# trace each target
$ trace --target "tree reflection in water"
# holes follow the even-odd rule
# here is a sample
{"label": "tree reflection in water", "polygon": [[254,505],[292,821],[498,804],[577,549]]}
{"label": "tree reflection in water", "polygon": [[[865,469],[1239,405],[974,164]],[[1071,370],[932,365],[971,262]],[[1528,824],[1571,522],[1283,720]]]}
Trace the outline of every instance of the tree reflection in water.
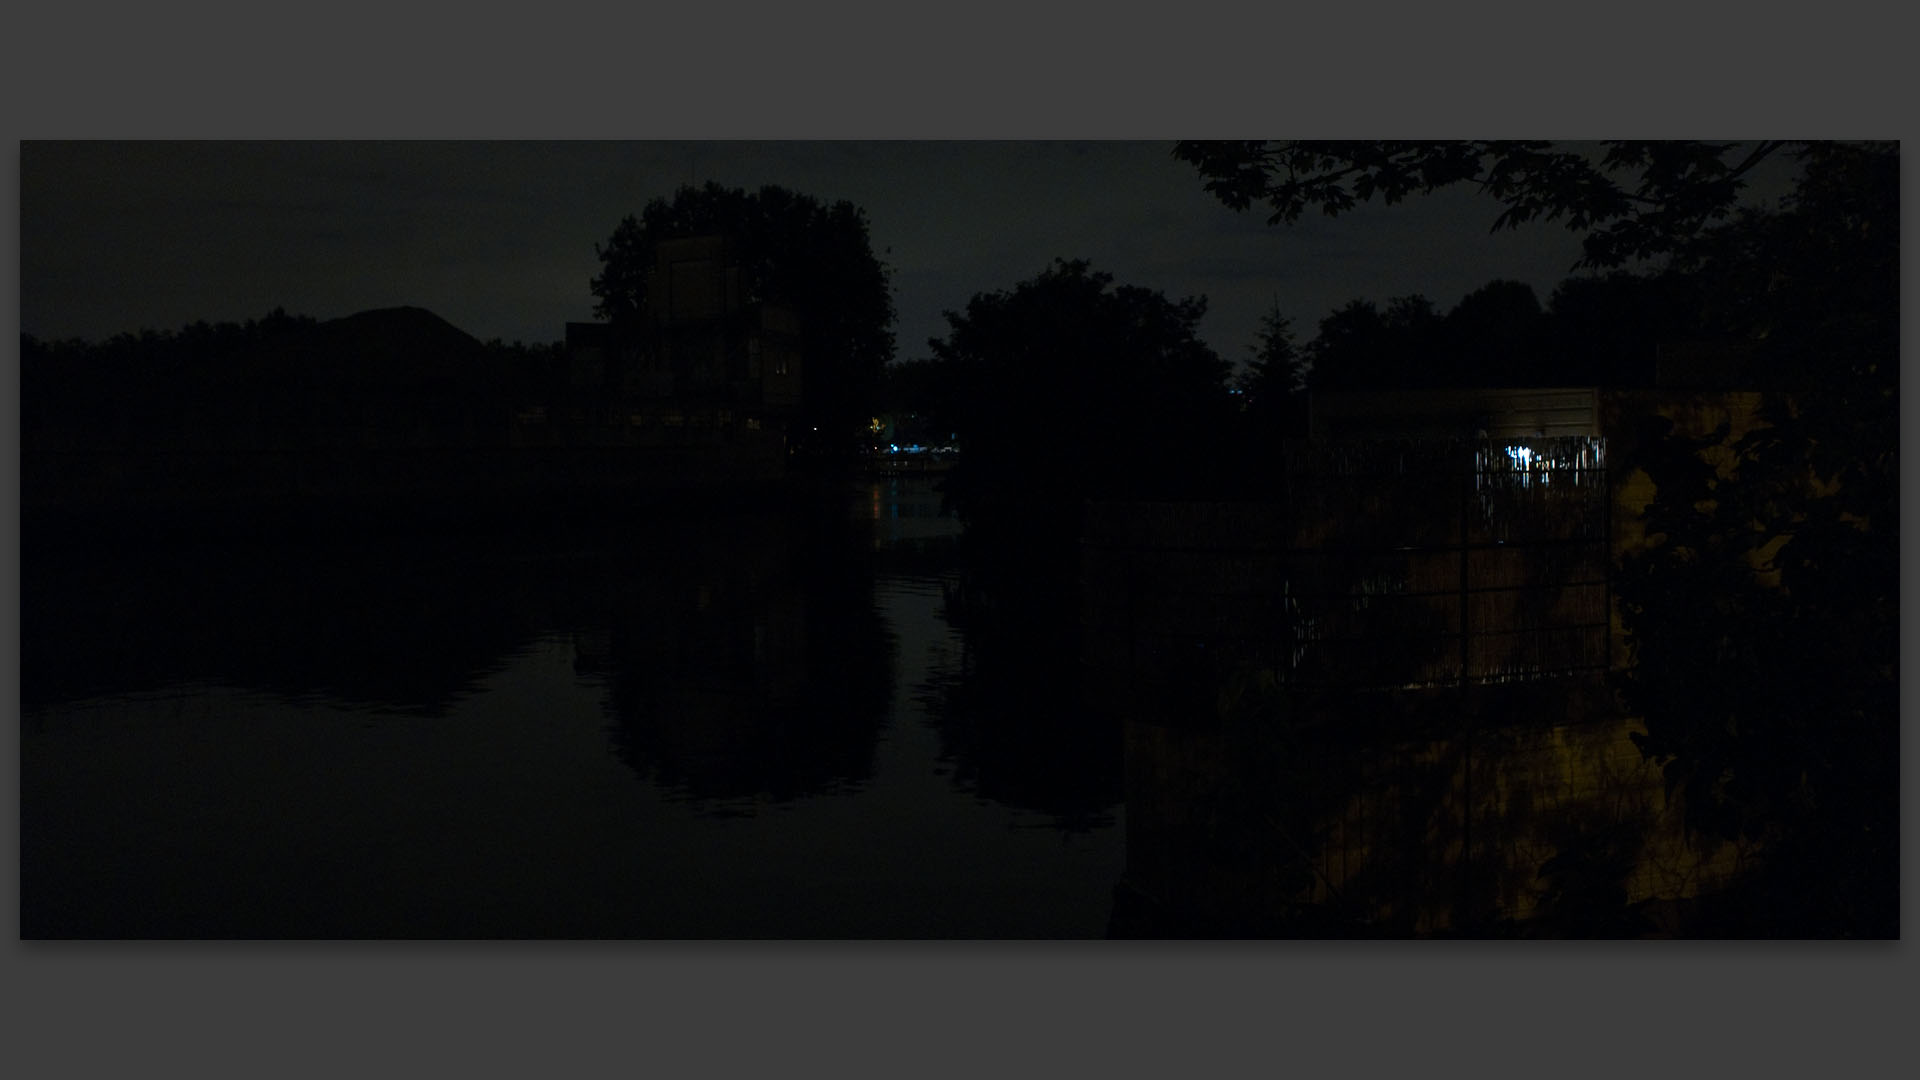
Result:
{"label": "tree reflection in water", "polygon": [[1117,749],[1072,708],[1072,654],[1024,651],[940,610],[941,585],[957,580],[955,526],[925,479],[875,498],[814,498],[595,522],[542,522],[517,535],[445,535],[267,547],[217,541],[34,553],[23,581],[22,924],[26,937],[1088,937],[1102,933],[1120,869]]}
{"label": "tree reflection in water", "polygon": [[1114,811],[1123,800],[1121,740],[1117,723],[1089,712],[1081,702],[1073,654],[1054,648],[1024,648],[1017,637],[1000,638],[976,625],[969,632],[964,660],[954,669],[934,672],[917,692],[939,736],[943,760],[951,766],[953,783],[978,797],[1048,816],[1054,828],[1079,833],[1114,825]]}
{"label": "tree reflection in water", "polygon": [[1122,744],[1117,719],[1087,708],[1082,692],[1078,637],[1080,613],[1077,580],[1028,565],[1022,552],[974,545],[961,545],[943,580],[942,620],[961,636],[962,648],[958,664],[932,672],[917,692],[939,736],[943,760],[951,766],[953,783],[979,798],[1048,816],[1054,828],[1077,833],[1113,826],[1122,798]]}
{"label": "tree reflection in water", "polygon": [[856,790],[872,776],[874,742],[884,721],[892,691],[892,644],[874,605],[872,575],[839,514],[743,515],[685,523],[650,531],[644,546],[633,552],[629,572],[612,585],[604,640],[581,648],[578,670],[606,678],[615,753],[641,776],[714,815],[749,814],[755,799],[787,800]]}

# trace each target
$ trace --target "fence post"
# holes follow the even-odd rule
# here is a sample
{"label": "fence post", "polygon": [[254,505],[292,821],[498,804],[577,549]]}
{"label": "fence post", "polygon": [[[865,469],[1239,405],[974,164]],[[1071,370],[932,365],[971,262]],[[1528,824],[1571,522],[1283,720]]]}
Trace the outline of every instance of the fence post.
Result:
{"label": "fence post", "polygon": [[1473,482],[1477,479],[1479,468],[1477,436],[1468,436],[1463,455],[1467,465],[1460,481],[1459,518],[1460,563],[1459,586],[1459,630],[1460,634],[1459,705],[1464,725],[1463,750],[1463,820],[1461,932],[1470,934],[1474,925],[1473,878],[1473,748],[1474,722],[1471,708],[1469,670],[1470,658],[1469,619],[1470,585],[1470,518]]}

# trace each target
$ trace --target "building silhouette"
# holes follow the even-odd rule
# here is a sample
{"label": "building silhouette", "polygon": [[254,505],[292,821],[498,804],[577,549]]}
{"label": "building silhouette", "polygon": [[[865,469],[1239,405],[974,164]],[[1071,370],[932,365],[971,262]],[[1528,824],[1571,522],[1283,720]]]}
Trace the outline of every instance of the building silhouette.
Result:
{"label": "building silhouette", "polygon": [[720,476],[734,472],[763,478],[783,474],[791,426],[802,402],[802,371],[798,314],[788,306],[746,301],[724,237],[691,237],[661,242],[649,277],[642,317],[630,323],[567,323],[565,330],[565,366],[514,411],[511,441],[515,447],[635,447],[662,451],[664,460],[695,467],[694,474]]}

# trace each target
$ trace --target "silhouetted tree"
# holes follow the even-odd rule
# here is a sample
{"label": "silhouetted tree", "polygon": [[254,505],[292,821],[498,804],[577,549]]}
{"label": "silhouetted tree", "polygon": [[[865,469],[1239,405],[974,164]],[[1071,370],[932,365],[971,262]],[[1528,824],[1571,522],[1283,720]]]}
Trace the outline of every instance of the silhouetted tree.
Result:
{"label": "silhouetted tree", "polygon": [[1540,305],[1531,287],[1521,282],[1496,280],[1465,296],[1445,317],[1439,333],[1438,383],[1456,386],[1518,386],[1548,384],[1565,381],[1568,373],[1545,354],[1545,324]]}
{"label": "silhouetted tree", "polygon": [[1293,406],[1298,395],[1304,390],[1306,357],[1295,343],[1290,319],[1282,316],[1277,307],[1262,317],[1256,343],[1251,349],[1253,357],[1247,368],[1236,380],[1236,388],[1246,396],[1249,415],[1261,426],[1287,425],[1292,418]]}
{"label": "silhouetted tree", "polygon": [[1499,279],[1468,294],[1442,318],[1434,315],[1429,304],[1419,296],[1396,299],[1383,314],[1371,301],[1355,300],[1328,316],[1302,353],[1315,361],[1306,381],[1318,389],[1588,385],[1643,386],[1653,383],[1655,354],[1659,344],[1699,336],[1691,278],[1676,272],[1648,277],[1616,272],[1603,277],[1571,277],[1555,289],[1553,310],[1543,311],[1530,285]]}
{"label": "silhouetted tree", "polygon": [[595,246],[603,270],[590,281],[598,315],[619,326],[637,322],[646,308],[647,273],[653,268],[655,246],[663,239],[701,235],[725,235],[740,271],[744,301],[781,303],[795,308],[802,322],[802,372],[804,407],[795,434],[806,439],[818,428],[824,445],[840,453],[857,446],[875,407],[882,369],[892,356],[894,311],[886,268],[871,250],[865,212],[846,200],[831,204],[772,185],[751,192],[710,182],[703,187],[682,186],[671,199],[655,198],[636,217],[624,217],[605,244]]}
{"label": "silhouetted tree", "polygon": [[1440,322],[1428,299],[1418,294],[1391,299],[1384,314],[1370,301],[1356,299],[1321,320],[1318,333],[1305,350],[1312,363],[1306,382],[1314,390],[1386,389],[1434,385],[1439,371],[1436,352]]}
{"label": "silhouetted tree", "polygon": [[238,415],[256,407],[263,397],[288,398],[313,380],[299,343],[319,325],[311,316],[295,316],[278,307],[258,321],[210,324],[202,320],[173,331],[146,328],[97,341],[74,339],[46,342],[22,335],[23,435],[31,444],[44,437],[101,447],[120,444],[148,450],[187,438],[214,443],[234,432]]}
{"label": "silhouetted tree", "polygon": [[892,441],[902,445],[913,444],[943,446],[951,443],[953,432],[937,419],[942,403],[949,395],[946,368],[930,358],[889,364],[883,374],[879,408],[893,423]]}
{"label": "silhouetted tree", "polygon": [[[1319,390],[1562,385],[1648,385],[1652,382],[1655,347],[1661,342],[1695,335],[1691,310],[1683,306],[1689,280],[1679,273],[1647,278],[1618,272],[1605,278],[1571,278],[1554,292],[1560,308],[1551,314],[1543,310],[1530,285],[1498,279],[1468,294],[1442,318],[1423,296],[1392,299],[1383,313],[1372,301],[1356,299],[1322,319],[1316,336],[1287,363],[1312,363],[1301,382]],[[1251,372],[1241,387],[1252,394]]]}
{"label": "silhouetted tree", "polygon": [[1602,275],[1579,275],[1560,282],[1549,298],[1546,315],[1546,349],[1561,380],[1570,385],[1648,386],[1653,384],[1657,349],[1660,344],[1695,336],[1697,308],[1690,279],[1676,273],[1646,275],[1615,271]]}
{"label": "silhouetted tree", "polygon": [[1384,350],[1387,337],[1385,324],[1376,305],[1370,301],[1355,299],[1320,320],[1317,334],[1304,348],[1310,362],[1307,381],[1310,388],[1319,391],[1357,388],[1366,384],[1378,357]]}
{"label": "silhouetted tree", "polygon": [[1086,261],[1062,261],[1008,291],[976,295],[963,313],[946,312],[950,334],[930,342],[947,393],[938,418],[961,438],[962,453],[948,489],[976,544],[1030,553],[1053,574],[1074,557],[1081,499],[1167,497],[1205,489],[1221,466],[1212,455],[1226,436],[1233,409],[1225,387],[1228,365],[1196,336],[1205,299],[1172,301],[1149,289],[1114,285],[1111,275],[1093,271]]}
{"label": "silhouetted tree", "polygon": [[[1725,430],[1698,441],[1666,437],[1657,419],[1635,462],[1656,480],[1645,524],[1657,546],[1624,559],[1616,588],[1634,656],[1620,689],[1647,728],[1640,747],[1658,763],[1700,834],[1757,845],[1761,869],[1753,901],[1759,931],[1803,935],[1893,936],[1898,933],[1898,599],[1898,158],[1894,147],[1821,147],[1784,213],[1751,213],[1712,235],[1689,261],[1704,290],[1712,323],[1729,338],[1754,344],[1758,372],[1795,390],[1767,404],[1763,426],[1728,445]],[[1710,445],[1725,462],[1718,470],[1699,454]]]}
{"label": "silhouetted tree", "polygon": [[883,374],[881,401],[887,408],[897,411],[927,411],[945,396],[942,389],[945,368],[932,359],[918,359],[909,361],[897,361],[888,365]]}
{"label": "silhouetted tree", "polygon": [[1569,229],[1584,233],[1582,266],[1610,267],[1674,252],[1733,210],[1752,168],[1789,144],[1783,142],[1611,141],[1598,157],[1543,141],[1458,141],[1428,142],[1234,141],[1177,143],[1173,155],[1197,167],[1209,192],[1238,211],[1262,201],[1272,209],[1271,223],[1292,222],[1311,206],[1333,216],[1377,196],[1387,203],[1461,183],[1473,184],[1505,206],[1492,227],[1516,227],[1531,220],[1564,221]]}
{"label": "silhouetted tree", "polygon": [[1429,299],[1419,293],[1390,300],[1383,317],[1389,334],[1389,358],[1390,370],[1397,373],[1402,384],[1428,386],[1438,381],[1440,372],[1432,346],[1441,333],[1442,321]]}

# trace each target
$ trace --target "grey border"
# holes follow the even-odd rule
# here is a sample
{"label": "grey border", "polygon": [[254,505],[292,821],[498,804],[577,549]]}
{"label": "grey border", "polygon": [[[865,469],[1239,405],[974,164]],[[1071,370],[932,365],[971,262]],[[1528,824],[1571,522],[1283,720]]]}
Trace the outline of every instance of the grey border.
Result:
{"label": "grey border", "polygon": [[[1502,947],[1091,943],[1083,946],[426,945],[386,947],[33,945],[8,950],[5,1043],[31,1076],[116,1074],[162,1063],[211,1074],[581,1073],[586,1065],[692,1066],[715,1074],[784,1067],[950,1074],[1033,1070],[1213,1075],[1266,1068],[1612,1072],[1702,1064],[1853,1074],[1889,1056],[1908,1019],[1895,994],[1913,975],[1906,946],[1714,945]],[[840,24],[818,5],[617,23],[598,10],[536,9],[556,30],[531,28],[535,9],[418,15],[390,2],[263,17],[251,8],[25,7],[11,15],[3,95],[17,137],[270,137],[1147,137],[1264,134],[1276,126],[1316,135],[1479,134],[1465,125],[1587,139],[1611,134],[1904,136],[1908,39],[1867,4],[1823,4],[1819,28],[1757,8],[1727,17],[1646,4],[1570,10],[1543,22],[1538,7],[1501,4],[1483,22],[1457,26],[1458,10],[1410,7],[1306,18],[1203,5],[1140,14],[976,5],[914,14],[872,4]],[[18,218],[10,219],[6,328],[18,331]],[[631,109],[650,89],[675,91],[673,115]],[[719,53],[752,73],[736,84],[703,65]],[[6,909],[17,927],[17,827],[7,828],[14,881]],[[18,142],[4,177],[18,206]],[[17,647],[3,670],[17,689]]]}

